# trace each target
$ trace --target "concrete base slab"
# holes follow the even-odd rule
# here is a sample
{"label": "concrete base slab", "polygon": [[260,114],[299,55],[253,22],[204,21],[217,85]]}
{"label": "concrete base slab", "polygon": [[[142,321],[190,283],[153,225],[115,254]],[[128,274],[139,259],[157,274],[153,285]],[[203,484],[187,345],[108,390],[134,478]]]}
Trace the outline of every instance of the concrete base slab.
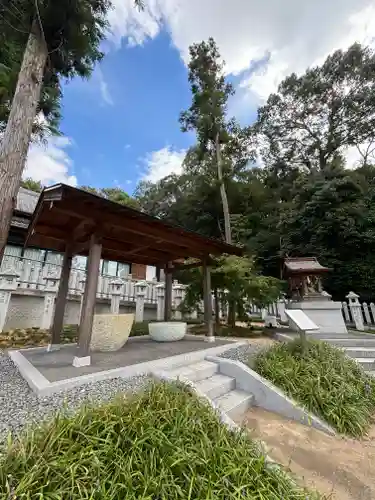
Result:
{"label": "concrete base slab", "polygon": [[213,336],[206,336],[205,339],[206,342],[209,343],[214,343],[215,341],[215,337]]}
{"label": "concrete base slab", "polygon": [[[62,345],[60,351],[47,353],[46,347],[9,351],[9,355],[31,388],[38,396],[43,397],[79,386],[98,381],[121,377],[127,378],[150,373],[155,370],[162,369],[168,369],[204,360],[207,355],[218,355],[231,348],[246,345],[246,341],[235,342],[228,339],[217,339],[215,346],[208,347],[204,340],[188,335],[183,341],[171,342],[169,347],[164,343],[153,342],[148,336],[134,338],[133,342],[128,341],[124,348],[124,354],[118,353],[91,353],[91,366],[72,367],[73,360],[78,354],[74,345]],[[142,358],[142,348],[147,353]],[[137,363],[136,359],[145,360]]]}
{"label": "concrete base slab", "polygon": [[72,366],[75,367],[80,368],[78,367],[90,366],[91,364],[91,356],[80,357],[76,356],[73,359]]}
{"label": "concrete base slab", "polygon": [[61,347],[61,345],[59,344],[48,344],[47,348],[47,352],[51,352],[59,350]]}
{"label": "concrete base slab", "polygon": [[329,300],[305,300],[300,302],[292,302],[288,305],[288,309],[298,309],[303,311],[311,320],[314,323],[318,326],[320,333],[333,334],[337,334],[342,333],[347,334],[347,330],[342,313],[342,303]]}

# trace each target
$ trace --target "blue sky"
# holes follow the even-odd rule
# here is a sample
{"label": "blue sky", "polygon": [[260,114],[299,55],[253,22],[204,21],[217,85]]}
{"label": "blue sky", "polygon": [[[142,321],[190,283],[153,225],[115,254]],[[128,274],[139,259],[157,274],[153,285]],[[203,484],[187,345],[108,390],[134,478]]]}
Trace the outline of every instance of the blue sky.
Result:
{"label": "blue sky", "polygon": [[301,2],[297,0],[265,0],[261,2],[252,0],[145,0],[146,10],[140,13],[133,6],[133,0],[112,0],[114,9],[109,13],[110,32],[105,46],[106,56],[89,81],[74,80],[63,86],[64,91],[61,129],[63,137],[49,139],[47,146],[32,144],[29,151],[25,174],[46,184],[61,182],[99,187],[119,186],[131,194],[140,179],[158,180],[170,172],[179,172],[186,150],[194,141],[193,134],[181,133],[178,120],[180,112],[188,107],[191,99],[187,76],[188,46],[213,36],[225,61],[227,76],[235,86],[236,96],[230,101],[229,114],[235,116],[242,124],[251,122],[255,118],[257,108],[277,86],[284,77],[293,71],[301,73],[309,66],[319,63],[334,49],[347,47],[355,41],[365,42],[375,33],[375,0],[340,0]]}
{"label": "blue sky", "polygon": [[[147,167],[142,160],[148,152],[157,151],[170,146],[178,150],[187,148],[192,142],[192,135],[181,133],[178,121],[180,111],[189,106],[190,95],[186,68],[166,33],[160,33],[153,41],[143,46],[128,48],[124,45],[120,50],[108,53],[100,66],[100,77],[97,71],[92,80],[83,82],[73,81],[64,87],[64,116],[61,127],[64,134],[74,138],[74,146],[70,152],[75,166],[74,172],[80,183],[98,186],[105,186],[117,183],[131,191]],[[105,81],[106,95],[100,86]]]}

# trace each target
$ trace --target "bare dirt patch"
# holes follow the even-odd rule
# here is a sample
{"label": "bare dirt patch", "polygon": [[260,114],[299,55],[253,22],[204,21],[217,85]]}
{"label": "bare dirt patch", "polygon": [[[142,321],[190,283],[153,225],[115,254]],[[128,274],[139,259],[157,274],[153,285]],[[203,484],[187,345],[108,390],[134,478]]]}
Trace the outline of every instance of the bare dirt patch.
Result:
{"label": "bare dirt patch", "polygon": [[295,475],[298,482],[307,487],[315,489],[331,500],[370,500],[375,499],[375,426],[373,426],[368,436],[362,440],[358,440],[336,436],[329,436],[317,430],[289,420],[259,408],[253,408],[246,413],[239,423],[245,425],[254,437],[261,439],[265,444],[270,455],[273,459],[287,468]]}

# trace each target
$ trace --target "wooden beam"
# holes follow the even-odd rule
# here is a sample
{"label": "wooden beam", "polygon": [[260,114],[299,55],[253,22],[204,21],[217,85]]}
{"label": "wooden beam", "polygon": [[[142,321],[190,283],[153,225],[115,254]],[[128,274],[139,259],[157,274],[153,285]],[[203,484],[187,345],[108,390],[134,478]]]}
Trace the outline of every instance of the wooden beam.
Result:
{"label": "wooden beam", "polygon": [[77,241],[83,238],[87,239],[91,234],[95,228],[95,224],[91,221],[91,222],[87,220],[82,220],[75,228],[72,235],[72,239],[73,241]]}
{"label": "wooden beam", "polygon": [[[162,240],[173,245],[186,247],[187,251],[187,256],[195,256],[193,250],[195,247],[195,253],[198,252],[198,257],[212,253],[217,253],[215,242],[210,243],[206,241],[200,242],[196,238],[205,238],[193,233],[188,235],[182,228],[179,232],[178,227],[174,232],[169,228],[163,228],[157,227],[159,221],[144,221],[112,213],[108,214],[102,213],[92,208],[88,209],[85,205],[76,203],[75,205],[77,212],[71,210],[60,205],[59,207],[55,206],[54,210],[67,215],[77,218],[99,222],[106,228],[110,226],[117,227],[126,231],[153,239]],[[206,246],[206,250],[202,250],[202,246]],[[159,224],[163,224],[161,220]],[[180,232],[179,236],[176,233]]]}
{"label": "wooden beam", "polygon": [[70,271],[71,271],[72,257],[71,246],[66,244],[66,248],[64,253],[62,269],[60,278],[58,291],[56,299],[54,316],[53,319],[53,323],[51,329],[51,346],[60,344],[63,325],[64,314],[65,310],[68,291]]}
{"label": "wooden beam", "polygon": [[45,224],[41,224],[37,226],[36,230],[37,229],[36,233],[42,235],[59,240],[63,242],[67,239],[67,232],[55,227],[49,226]]}
{"label": "wooden beam", "polygon": [[[78,356],[74,359],[73,364],[75,366],[80,366],[80,358],[84,358],[84,362],[86,363],[90,352],[90,346],[93,320],[96,298],[97,286],[99,274],[99,266],[101,257],[102,245],[97,235],[93,234],[90,239],[90,248],[87,272],[87,279],[85,288],[82,312],[79,328],[78,351]],[[90,364],[90,360],[88,360],[88,364]]]}

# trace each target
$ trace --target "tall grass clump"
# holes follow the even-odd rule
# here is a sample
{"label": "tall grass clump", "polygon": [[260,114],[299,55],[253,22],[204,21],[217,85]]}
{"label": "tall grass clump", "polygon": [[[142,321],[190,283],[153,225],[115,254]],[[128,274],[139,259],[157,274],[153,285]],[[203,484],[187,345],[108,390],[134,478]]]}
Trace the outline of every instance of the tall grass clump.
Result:
{"label": "tall grass clump", "polygon": [[260,353],[253,361],[253,366],[258,373],[280,388],[289,396],[301,404],[307,409],[321,417],[339,432],[356,437],[360,437],[366,434],[375,417],[375,379],[365,373],[356,362],[345,355],[344,351],[325,342],[315,341],[306,341],[304,349],[299,339],[288,343],[276,344],[269,349]]}
{"label": "tall grass clump", "polygon": [[33,499],[154,500],[194,499],[217,500],[232,499],[303,500],[314,497],[298,486],[283,472],[266,464],[253,441],[243,433],[234,433],[221,423],[210,407],[200,401],[185,388],[167,384],[151,384],[144,392],[128,398],[119,398],[98,408],[86,407],[70,418],[60,415],[41,427],[29,430],[17,440],[9,442],[0,459],[0,499]]}

